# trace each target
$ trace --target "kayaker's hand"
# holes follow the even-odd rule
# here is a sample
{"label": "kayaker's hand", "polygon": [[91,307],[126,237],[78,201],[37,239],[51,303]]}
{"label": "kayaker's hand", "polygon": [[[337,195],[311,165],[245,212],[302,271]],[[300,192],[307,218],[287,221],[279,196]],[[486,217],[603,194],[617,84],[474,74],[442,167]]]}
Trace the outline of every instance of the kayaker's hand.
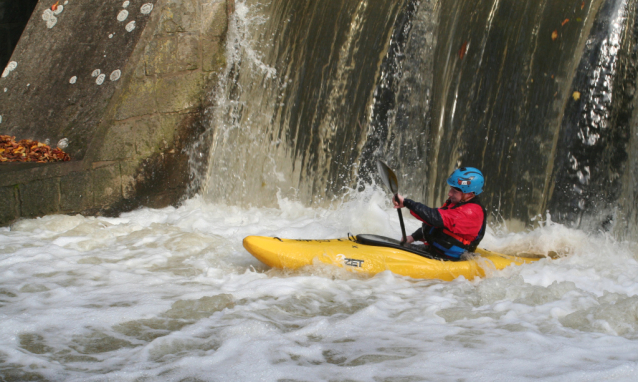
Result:
{"label": "kayaker's hand", "polygon": [[415,241],[413,237],[410,235],[411,236],[407,236],[406,239],[406,243],[409,244],[413,243]]}
{"label": "kayaker's hand", "polygon": [[[404,206],[403,201],[404,203],[404,197],[398,194],[397,194],[393,197],[392,201],[393,199],[394,208],[403,208]],[[398,203],[397,201],[398,198]]]}

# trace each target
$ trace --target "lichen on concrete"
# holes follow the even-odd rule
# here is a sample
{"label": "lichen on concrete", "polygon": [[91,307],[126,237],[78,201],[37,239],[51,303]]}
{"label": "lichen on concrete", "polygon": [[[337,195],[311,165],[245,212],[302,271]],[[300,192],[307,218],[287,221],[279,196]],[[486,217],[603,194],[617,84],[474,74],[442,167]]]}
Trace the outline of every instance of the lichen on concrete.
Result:
{"label": "lichen on concrete", "polygon": [[[116,17],[124,8],[121,2],[96,2],[89,0],[76,0],[66,8],[53,29],[48,29],[40,16],[48,5],[39,2],[12,59],[20,63],[7,77],[0,79],[0,88],[6,88],[7,92],[0,92],[0,115],[4,116],[0,132],[10,133],[20,138],[56,141],[67,137],[73,161],[52,167],[1,167],[0,197],[11,202],[0,208],[0,226],[21,217],[30,217],[53,213],[114,214],[144,205],[158,207],[176,203],[184,197],[189,179],[187,147],[202,130],[203,102],[215,83],[216,74],[224,65],[224,44],[229,7],[226,0],[132,0],[126,9],[128,16],[119,22]],[[135,28],[128,31],[124,26],[135,20]],[[96,68],[101,70],[97,76],[91,76]],[[100,75],[104,76],[101,86],[97,84]]]}

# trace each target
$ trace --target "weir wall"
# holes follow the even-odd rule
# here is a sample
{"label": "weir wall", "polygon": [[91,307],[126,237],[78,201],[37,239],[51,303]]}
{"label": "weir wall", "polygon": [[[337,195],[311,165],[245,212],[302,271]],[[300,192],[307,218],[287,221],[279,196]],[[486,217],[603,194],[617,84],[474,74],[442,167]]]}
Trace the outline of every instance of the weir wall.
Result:
{"label": "weir wall", "polygon": [[35,217],[55,213],[80,213],[88,215],[113,215],[142,206],[158,208],[178,203],[186,194],[189,182],[188,147],[202,132],[205,102],[225,64],[224,46],[229,14],[233,11],[234,0],[141,0],[100,2],[91,0],[59,1],[40,1],[37,5],[0,79],[0,134],[47,142],[54,148],[59,141],[72,160],[68,162],[46,163],[0,163],[0,225],[6,225],[21,217]]}

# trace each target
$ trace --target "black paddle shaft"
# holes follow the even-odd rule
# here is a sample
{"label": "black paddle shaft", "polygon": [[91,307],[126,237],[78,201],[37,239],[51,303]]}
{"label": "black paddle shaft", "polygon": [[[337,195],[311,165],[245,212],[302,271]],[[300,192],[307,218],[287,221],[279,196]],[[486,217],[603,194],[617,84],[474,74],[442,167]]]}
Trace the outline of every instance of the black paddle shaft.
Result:
{"label": "black paddle shaft", "polygon": [[[382,180],[386,186],[394,195],[395,200],[399,203],[398,192],[398,179],[395,174],[386,164],[379,160],[377,160],[377,167]],[[402,238],[401,245],[407,242],[407,238],[404,225],[402,213],[400,208],[397,210],[399,217],[402,233]]]}
{"label": "black paddle shaft", "polygon": [[[397,210],[399,217],[402,234],[402,238],[401,245],[405,244],[407,242],[407,238],[401,208],[398,208]],[[398,196],[398,194],[395,194],[395,199],[397,203],[400,203]]]}

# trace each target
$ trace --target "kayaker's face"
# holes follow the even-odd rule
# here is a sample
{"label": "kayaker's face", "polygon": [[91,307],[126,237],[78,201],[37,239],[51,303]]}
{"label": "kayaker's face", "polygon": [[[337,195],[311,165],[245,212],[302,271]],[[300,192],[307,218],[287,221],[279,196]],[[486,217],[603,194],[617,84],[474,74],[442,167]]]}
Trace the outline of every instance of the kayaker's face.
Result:
{"label": "kayaker's face", "polygon": [[454,187],[449,188],[448,196],[449,200],[453,203],[458,203],[464,201],[470,200],[474,195],[474,193],[464,193],[458,189]]}

